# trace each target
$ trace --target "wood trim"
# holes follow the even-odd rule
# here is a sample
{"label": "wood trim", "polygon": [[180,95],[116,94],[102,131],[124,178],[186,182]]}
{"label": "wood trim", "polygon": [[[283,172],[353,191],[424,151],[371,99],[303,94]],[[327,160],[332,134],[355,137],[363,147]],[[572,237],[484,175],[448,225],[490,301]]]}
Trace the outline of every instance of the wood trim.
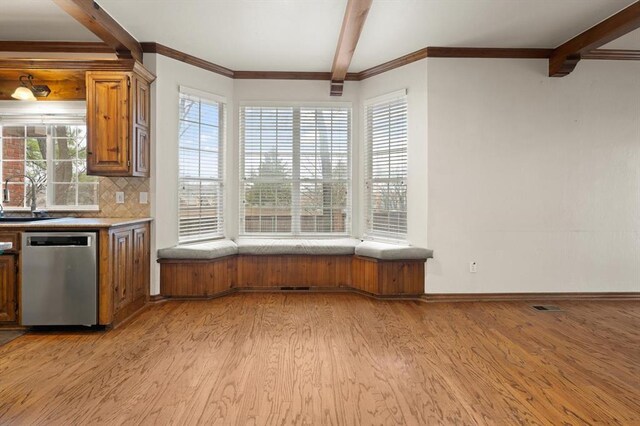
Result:
{"label": "wood trim", "polygon": [[162,264],[182,264],[205,263],[211,263],[219,261],[227,260],[238,256],[237,254],[230,254],[232,255],[225,256],[209,259],[179,259],[165,258],[157,259],[156,262]]}
{"label": "wood trim", "polygon": [[443,58],[489,58],[524,59],[547,59],[554,49],[532,48],[481,48],[459,47],[428,47],[428,57]]}
{"label": "wood trim", "polygon": [[318,255],[300,254],[278,255],[257,255],[239,254],[213,259],[160,259],[160,293],[166,297],[208,297],[235,288],[266,288],[278,290],[282,287],[334,288],[356,288],[378,295],[415,295],[424,293],[425,260],[381,260],[348,254],[344,255]]}
{"label": "wood trim", "polygon": [[234,78],[234,71],[224,67],[189,54],[180,51],[158,43],[152,42],[143,42],[141,45],[142,51],[146,53],[155,53],[204,69],[230,78]]}
{"label": "wood trim", "polygon": [[42,59],[0,59],[0,69],[19,70],[45,70],[49,69],[62,70],[101,71],[130,71],[134,69],[136,61],[132,59],[104,60],[94,60]]}
{"label": "wood trim", "polygon": [[28,71],[32,70],[79,71],[83,72],[90,71],[105,71],[134,72],[138,74],[150,83],[154,81],[156,76],[148,70],[139,62],[133,59],[101,60],[80,60],[58,59],[0,59],[0,70],[11,70]]}
{"label": "wood trim", "polygon": [[621,11],[587,30],[561,45],[557,47],[549,57],[549,76],[554,77],[561,77],[571,73],[583,55],[587,54],[596,49],[636,29],[640,28],[640,0]]}
{"label": "wood trim", "polygon": [[143,62],[143,52],[141,47],[137,40],[130,34],[113,18],[93,0],[53,0],[57,5],[115,50],[116,54],[119,58],[131,58]]}
{"label": "wood trim", "polygon": [[534,59],[538,58],[545,59],[549,57],[553,49],[541,49],[535,48],[531,49],[521,48],[517,49],[511,48],[480,48],[458,47],[427,47],[408,54],[360,72],[356,74],[356,79],[360,81],[374,76],[409,64],[429,57],[440,58],[494,58],[517,59]]}
{"label": "wood trim", "polygon": [[331,72],[331,88],[330,95],[339,97],[342,93],[342,83],[345,81],[350,64],[369,11],[372,4],[372,0],[348,0],[334,59]]}
{"label": "wood trim", "polygon": [[277,71],[233,71],[233,79],[266,79],[289,80],[325,80],[327,81],[331,79],[331,73],[327,72],[299,72]]}
{"label": "wood trim", "polygon": [[103,42],[75,42],[53,41],[0,41],[0,51],[5,52],[36,52],[59,53],[108,53],[115,54],[115,50],[110,46]]}
{"label": "wood trim", "polygon": [[586,60],[640,60],[640,50],[625,50],[603,49],[597,49],[582,55],[581,59]]}
{"label": "wood trim", "polygon": [[586,300],[599,301],[640,301],[640,292],[623,292],[619,293],[609,292],[596,292],[592,293],[576,292],[566,292],[564,293],[449,293],[451,294],[443,293],[438,294],[434,293],[428,293],[421,296],[421,299],[428,302],[478,302],[501,301],[540,301],[551,300],[584,301]]}

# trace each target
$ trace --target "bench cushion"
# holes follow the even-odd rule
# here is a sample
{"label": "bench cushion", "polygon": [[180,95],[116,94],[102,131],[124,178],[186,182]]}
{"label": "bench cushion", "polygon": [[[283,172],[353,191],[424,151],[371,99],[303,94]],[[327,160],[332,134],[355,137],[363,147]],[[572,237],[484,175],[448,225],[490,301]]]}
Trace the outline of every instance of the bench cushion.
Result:
{"label": "bench cushion", "polygon": [[356,246],[355,253],[357,255],[365,257],[370,257],[382,260],[425,260],[433,257],[433,251],[428,249],[412,246],[406,246],[370,241],[364,241]]}
{"label": "bench cushion", "polygon": [[243,239],[237,239],[238,251],[239,254],[255,255],[353,255],[356,247],[360,240],[348,238],[336,239]]}
{"label": "bench cushion", "polygon": [[222,239],[203,243],[179,245],[173,247],[161,249],[158,250],[158,259],[212,259],[238,254],[238,247],[233,241]]}

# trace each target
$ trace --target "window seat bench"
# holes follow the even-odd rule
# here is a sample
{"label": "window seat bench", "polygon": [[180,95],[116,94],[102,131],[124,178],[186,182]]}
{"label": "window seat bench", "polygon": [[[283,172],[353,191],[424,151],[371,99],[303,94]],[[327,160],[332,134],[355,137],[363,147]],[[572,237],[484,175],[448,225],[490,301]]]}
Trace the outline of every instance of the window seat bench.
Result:
{"label": "window seat bench", "polygon": [[424,248],[357,240],[352,238],[330,239],[255,239],[241,238],[236,241],[220,240],[204,243],[178,246],[158,250],[158,261],[161,266],[160,286],[162,295],[166,297],[209,297],[243,289],[254,289],[276,290],[284,288],[353,289],[379,296],[400,296],[419,295],[424,293],[425,273],[425,261],[434,255],[432,251]]}

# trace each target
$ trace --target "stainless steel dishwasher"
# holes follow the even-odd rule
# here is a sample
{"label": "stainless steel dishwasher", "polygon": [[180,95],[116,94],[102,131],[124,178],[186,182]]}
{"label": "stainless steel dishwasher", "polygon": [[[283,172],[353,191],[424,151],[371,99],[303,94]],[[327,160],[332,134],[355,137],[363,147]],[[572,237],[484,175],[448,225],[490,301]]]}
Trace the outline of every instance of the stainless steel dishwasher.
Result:
{"label": "stainless steel dishwasher", "polygon": [[97,237],[95,232],[24,232],[22,238],[22,284],[21,301],[23,325],[35,326],[40,325],[97,325]]}

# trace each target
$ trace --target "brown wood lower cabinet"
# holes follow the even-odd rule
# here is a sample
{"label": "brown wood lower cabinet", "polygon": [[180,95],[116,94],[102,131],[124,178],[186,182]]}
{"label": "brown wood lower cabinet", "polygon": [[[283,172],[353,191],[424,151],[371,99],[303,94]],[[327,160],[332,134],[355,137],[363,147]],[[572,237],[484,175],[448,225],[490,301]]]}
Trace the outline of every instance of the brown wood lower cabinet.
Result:
{"label": "brown wood lower cabinet", "polygon": [[0,255],[0,323],[17,323],[17,286],[16,259],[14,255]]}
{"label": "brown wood lower cabinet", "polygon": [[[84,231],[97,231],[99,244],[98,251],[98,285],[99,295],[98,324],[115,326],[130,317],[145,305],[149,297],[150,275],[150,225],[148,221],[115,226],[94,228],[89,225]],[[20,249],[21,233],[31,229],[23,228],[0,231],[0,242],[13,242],[13,249],[0,255],[0,327],[12,327],[20,325],[20,308],[18,304],[21,285],[21,275],[18,268],[22,254]],[[52,226],[46,231],[68,231],[69,228]]]}
{"label": "brown wood lower cabinet", "polygon": [[326,255],[238,255],[210,260],[177,260],[164,259],[160,260],[161,268],[160,282],[162,295],[168,297],[204,297],[213,296],[238,289],[279,289],[283,287],[304,287],[328,289],[335,288],[360,290],[378,296],[398,296],[419,295],[424,293],[425,273],[425,262],[421,260],[400,260],[386,261],[350,255],[331,256]]}
{"label": "brown wood lower cabinet", "polygon": [[101,232],[100,289],[100,304],[99,323],[105,325],[116,325],[124,320],[143,307],[148,298],[150,274],[150,246],[149,223],[111,228]]}

